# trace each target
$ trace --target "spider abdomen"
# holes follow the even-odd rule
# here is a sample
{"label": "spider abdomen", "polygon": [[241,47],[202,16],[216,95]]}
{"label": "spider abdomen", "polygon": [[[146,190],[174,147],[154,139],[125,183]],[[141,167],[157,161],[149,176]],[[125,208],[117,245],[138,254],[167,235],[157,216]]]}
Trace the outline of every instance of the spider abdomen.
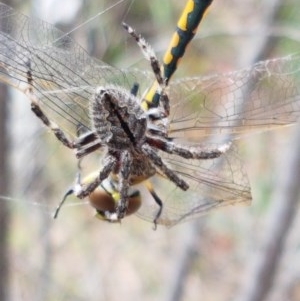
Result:
{"label": "spider abdomen", "polygon": [[127,149],[141,145],[145,139],[145,134],[147,127],[147,119],[146,115],[140,106],[137,98],[126,90],[120,87],[112,86],[106,87],[99,87],[91,104],[91,118],[95,131],[100,138],[109,148],[116,149]]}

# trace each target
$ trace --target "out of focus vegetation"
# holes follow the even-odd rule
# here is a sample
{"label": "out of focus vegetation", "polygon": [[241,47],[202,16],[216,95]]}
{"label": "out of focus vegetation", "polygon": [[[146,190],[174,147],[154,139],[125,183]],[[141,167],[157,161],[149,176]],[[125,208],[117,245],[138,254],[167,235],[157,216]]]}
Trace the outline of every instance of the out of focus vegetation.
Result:
{"label": "out of focus vegetation", "polygon": [[[261,250],[263,238],[267,230],[266,225],[273,208],[272,196],[284,161],[286,152],[295,146],[288,139],[292,132],[289,128],[249,137],[240,144],[241,155],[249,173],[254,198],[252,207],[225,208],[197,220],[168,229],[160,227],[155,232],[152,225],[134,216],[124,220],[121,225],[108,224],[93,218],[94,211],[86,204],[71,198],[63,208],[57,220],[52,219],[53,210],[67,188],[72,184],[77,168],[77,164],[70,151],[61,146],[51,134],[43,128],[30,111],[29,102],[14,91],[11,96],[9,132],[11,136],[11,176],[10,193],[0,201],[9,205],[11,216],[9,228],[10,281],[9,292],[12,300],[176,300],[192,300],[218,301],[235,300],[244,293],[249,267]],[[230,71],[252,64],[258,55],[263,59],[299,52],[300,38],[299,0],[284,0],[277,14],[270,19],[269,13],[274,7],[271,1],[243,0],[214,0],[208,15],[200,26],[198,34],[188,49],[176,76],[188,76]],[[127,67],[149,68],[136,44],[120,26],[124,19],[146,38],[161,58],[163,54],[185,1],[168,0],[134,1],[126,0],[72,32],[72,36],[94,56],[114,66]],[[50,22],[68,32],[114,3],[108,0],[62,1],[42,1],[49,4],[46,9],[42,9],[41,1],[24,1],[10,3],[15,9]],[[287,242],[284,246],[276,280],[265,300],[300,300],[299,233],[300,215],[298,214],[288,233]],[[57,18],[57,12],[67,11],[67,2],[78,3],[78,10],[67,18]],[[256,50],[272,36],[272,45],[261,55]]]}

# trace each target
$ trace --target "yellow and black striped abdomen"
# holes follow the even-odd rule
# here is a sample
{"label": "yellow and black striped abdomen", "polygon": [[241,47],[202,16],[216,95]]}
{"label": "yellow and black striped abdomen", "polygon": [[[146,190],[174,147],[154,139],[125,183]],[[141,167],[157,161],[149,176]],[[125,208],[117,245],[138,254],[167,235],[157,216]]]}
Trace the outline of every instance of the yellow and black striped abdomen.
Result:
{"label": "yellow and black striped abdomen", "polygon": [[167,83],[175,71],[179,60],[184,54],[187,46],[194,36],[197,30],[197,28],[209,6],[212,2],[212,0],[189,0],[186,5],[178,21],[176,30],[173,35],[167,51],[166,52],[163,59],[164,76]]}
{"label": "yellow and black striped abdomen", "polygon": [[[185,52],[187,46],[194,36],[200,23],[206,12],[213,0],[188,0],[177,23],[176,29],[172,37],[167,50],[165,53],[163,60],[163,75],[166,85],[168,85],[169,80],[176,70],[178,65],[178,61],[182,58]],[[148,91],[144,98],[142,105],[143,109],[146,110],[150,107],[157,107],[159,100],[160,96],[157,91],[158,85],[156,81]]]}

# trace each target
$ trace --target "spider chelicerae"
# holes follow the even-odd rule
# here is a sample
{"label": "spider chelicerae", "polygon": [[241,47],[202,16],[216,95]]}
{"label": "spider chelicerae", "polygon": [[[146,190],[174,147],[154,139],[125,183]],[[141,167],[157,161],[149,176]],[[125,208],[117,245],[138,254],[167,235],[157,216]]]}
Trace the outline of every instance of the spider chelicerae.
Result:
{"label": "spider chelicerae", "polygon": [[[160,64],[153,50],[148,43],[128,25],[123,22],[123,26],[136,41],[147,60],[149,60],[158,85],[157,92],[159,96],[159,101],[157,105],[152,104],[148,109],[144,110],[141,106],[142,100],[137,98],[137,85],[130,91],[113,84],[97,87],[89,105],[91,123],[93,130],[79,135],[78,139],[70,140],[64,132],[57,125],[46,116],[39,105],[39,101],[32,89],[33,79],[30,68],[30,60],[27,64],[27,79],[29,86],[27,93],[31,101],[31,109],[35,114],[46,126],[50,128],[60,142],[67,147],[74,150],[76,155],[79,159],[99,148],[105,147],[107,151],[101,169],[95,177],[87,183],[81,183],[80,176],[77,177],[76,183],[66,194],[56,211],[55,216],[68,195],[72,194],[81,199],[90,195],[105,181],[109,181],[114,186],[118,185],[112,189],[118,193],[116,206],[111,210],[98,210],[99,214],[106,220],[112,222],[121,220],[127,213],[129,202],[134,196],[128,193],[131,186],[144,181],[156,173],[160,173],[184,191],[189,189],[189,185],[164,163],[157,150],[177,155],[186,159],[211,159],[219,157],[229,149],[231,143],[225,143],[217,147],[208,149],[198,146],[180,145],[173,142],[171,137],[168,137],[168,117],[170,109],[169,100],[166,90],[167,80],[163,78]],[[160,215],[163,204],[153,190],[152,195],[160,207],[154,219],[155,225]],[[114,198],[107,192],[108,196],[102,195],[103,199]]]}

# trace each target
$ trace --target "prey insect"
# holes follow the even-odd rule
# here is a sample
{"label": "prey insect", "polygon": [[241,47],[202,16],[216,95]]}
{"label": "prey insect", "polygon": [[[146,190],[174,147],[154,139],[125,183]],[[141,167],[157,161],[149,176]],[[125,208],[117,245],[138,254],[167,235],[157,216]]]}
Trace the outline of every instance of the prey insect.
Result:
{"label": "prey insect", "polygon": [[[193,38],[201,21],[203,18],[212,2],[212,0],[188,0],[181,14],[177,23],[177,26],[173,34],[170,42],[168,48],[163,57],[163,66],[162,71],[165,85],[169,85],[168,84],[171,78],[175,72],[177,68],[179,61],[184,55],[187,47]],[[159,85],[158,81],[155,81],[145,96],[141,104],[142,107],[146,110],[152,107],[157,107],[161,96],[158,90],[157,91]]]}
{"label": "prey insect", "polygon": [[[33,111],[64,145],[75,151],[76,156],[80,159],[100,149],[105,149],[106,153],[102,157],[102,165],[97,173],[81,181],[80,177],[66,195],[73,193],[80,198],[88,196],[102,219],[117,222],[127,214],[136,212],[138,216],[156,223],[170,226],[221,206],[251,202],[251,193],[249,183],[234,145],[230,146],[226,139],[236,139],[251,131],[267,129],[295,122],[300,114],[299,83],[300,59],[297,55],[260,62],[249,68],[224,75],[188,78],[166,82],[164,72],[150,46],[127,25],[126,29],[136,40],[151,64],[152,72],[131,69],[120,70],[88,56],[85,51],[69,37],[47,23],[21,15],[5,5],[0,3],[1,19],[0,42],[0,80],[24,92],[30,98]],[[144,184],[148,193],[156,203],[139,194],[138,184]],[[144,95],[140,93],[145,90],[155,77],[156,81],[154,93],[152,88]],[[148,94],[150,100],[145,107],[144,102]],[[158,93],[158,103],[151,97]],[[78,137],[78,126],[81,130]]]}

